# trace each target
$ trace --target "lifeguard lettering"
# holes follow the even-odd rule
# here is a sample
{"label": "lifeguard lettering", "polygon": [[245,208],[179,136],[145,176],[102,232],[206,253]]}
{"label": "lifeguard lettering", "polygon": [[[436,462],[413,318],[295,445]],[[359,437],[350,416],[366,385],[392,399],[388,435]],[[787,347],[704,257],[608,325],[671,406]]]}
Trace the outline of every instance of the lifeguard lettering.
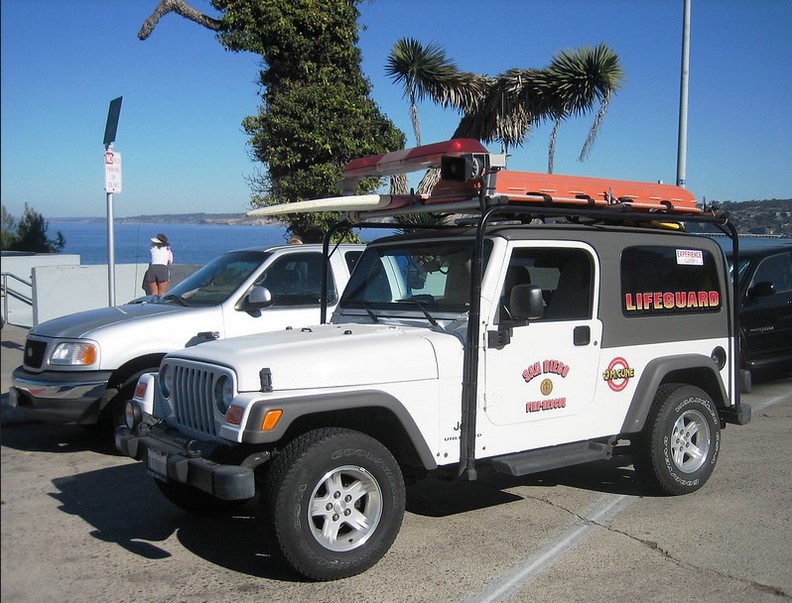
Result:
{"label": "lifeguard lettering", "polygon": [[639,313],[657,313],[703,311],[712,311],[720,308],[720,293],[714,289],[709,291],[667,292],[644,292],[626,293],[624,299],[624,306],[626,314]]}

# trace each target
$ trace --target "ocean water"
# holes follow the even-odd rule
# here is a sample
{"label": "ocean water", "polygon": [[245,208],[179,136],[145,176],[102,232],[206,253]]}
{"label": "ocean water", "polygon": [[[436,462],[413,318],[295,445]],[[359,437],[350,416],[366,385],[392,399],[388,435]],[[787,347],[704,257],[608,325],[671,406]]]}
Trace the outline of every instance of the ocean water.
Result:
{"label": "ocean water", "polygon": [[[175,262],[185,264],[204,264],[218,255],[230,250],[251,247],[267,246],[286,243],[285,227],[273,225],[180,224],[126,223],[113,224],[115,264],[148,263],[149,259],[150,239],[160,233],[166,234],[173,250]],[[62,233],[66,243],[61,253],[79,255],[83,265],[99,265],[108,263],[108,235],[106,222],[92,222],[62,221],[50,218],[47,236],[53,239],[58,231]]]}
{"label": "ocean water", "polygon": [[[175,263],[202,265],[226,251],[250,247],[264,247],[287,243],[286,228],[278,225],[237,225],[173,223],[163,224],[122,222],[113,225],[115,264],[148,263],[149,259],[150,239],[160,232],[168,237],[173,250]],[[108,263],[108,238],[106,221],[93,222],[85,221],[61,221],[49,218],[47,236],[53,239],[60,230],[66,243],[61,253],[80,255],[82,265],[100,265]],[[390,230],[371,230],[358,233],[364,241],[390,234]]]}

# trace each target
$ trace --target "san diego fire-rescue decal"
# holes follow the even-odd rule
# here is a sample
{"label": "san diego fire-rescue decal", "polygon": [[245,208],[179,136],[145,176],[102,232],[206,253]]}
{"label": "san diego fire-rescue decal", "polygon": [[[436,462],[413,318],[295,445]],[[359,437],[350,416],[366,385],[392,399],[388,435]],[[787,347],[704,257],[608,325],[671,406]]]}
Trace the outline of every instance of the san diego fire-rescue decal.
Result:
{"label": "san diego fire-rescue decal", "polygon": [[[522,372],[522,377],[526,383],[529,383],[535,378],[541,375],[557,375],[563,379],[567,377],[570,367],[561,361],[552,359],[541,361],[537,361],[532,364]],[[526,413],[531,413],[543,411],[562,409],[566,407],[566,397],[558,397],[526,402]],[[554,387],[552,379],[547,377],[541,380],[539,388],[542,395],[549,396],[553,391]]]}

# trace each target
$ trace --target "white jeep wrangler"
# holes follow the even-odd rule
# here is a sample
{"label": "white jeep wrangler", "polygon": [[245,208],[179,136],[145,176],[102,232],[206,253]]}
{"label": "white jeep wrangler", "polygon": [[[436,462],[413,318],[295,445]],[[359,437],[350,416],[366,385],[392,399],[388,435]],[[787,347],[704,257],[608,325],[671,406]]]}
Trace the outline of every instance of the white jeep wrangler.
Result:
{"label": "white jeep wrangler", "polygon": [[[192,512],[215,511],[254,497],[286,560],[296,571],[313,580],[336,579],[362,572],[382,558],[398,534],[405,507],[405,481],[433,473],[476,480],[478,466],[517,476],[611,457],[615,446],[629,442],[636,471],[652,491],[672,496],[700,489],[716,467],[722,427],[749,422],[750,407],[740,404],[732,286],[721,247],[710,239],[661,227],[678,225],[679,216],[631,207],[631,199],[610,200],[607,207],[592,206],[593,190],[581,197],[580,208],[563,203],[568,197],[529,192],[516,199],[497,194],[499,164],[483,153],[464,154],[458,148],[452,159],[463,160],[462,176],[452,167],[443,172],[476,185],[471,195],[481,207],[472,225],[386,237],[370,244],[361,257],[330,323],[220,341],[166,355],[157,375],[144,376],[127,408],[127,425],[116,431],[116,447],[125,454],[143,461],[166,498]],[[693,212],[682,218],[730,227],[724,217]],[[409,208],[413,213],[430,207],[424,198]],[[535,223],[561,216],[566,223]],[[538,195],[540,203],[521,202]]]}

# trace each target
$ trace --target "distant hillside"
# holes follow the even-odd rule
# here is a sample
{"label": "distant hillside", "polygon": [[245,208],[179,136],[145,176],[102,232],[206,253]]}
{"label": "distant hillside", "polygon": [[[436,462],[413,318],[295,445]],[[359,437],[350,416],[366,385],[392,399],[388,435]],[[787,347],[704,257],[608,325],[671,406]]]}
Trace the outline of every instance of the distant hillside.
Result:
{"label": "distant hillside", "polygon": [[771,199],[769,200],[757,200],[737,202],[724,202],[719,205],[723,210],[728,212],[730,219],[740,234],[754,234],[777,235],[792,237],[792,199]]}
{"label": "distant hillside", "polygon": [[[734,202],[730,201],[716,204],[722,209],[728,212],[731,220],[740,234],[755,234],[792,236],[792,199],[769,199]],[[142,223],[165,224],[171,223],[188,224],[260,224],[281,223],[277,218],[249,218],[243,213],[220,213],[216,214],[200,213],[189,213],[187,214],[170,214],[144,215],[115,219],[117,223]],[[103,221],[107,218],[59,218],[58,221]]]}

